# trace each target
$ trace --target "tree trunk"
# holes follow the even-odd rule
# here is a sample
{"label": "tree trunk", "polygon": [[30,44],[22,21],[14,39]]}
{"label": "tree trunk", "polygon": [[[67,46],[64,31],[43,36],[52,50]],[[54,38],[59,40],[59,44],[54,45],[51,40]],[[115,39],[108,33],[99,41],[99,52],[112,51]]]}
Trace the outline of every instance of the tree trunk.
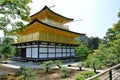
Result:
{"label": "tree trunk", "polygon": [[46,68],[46,71],[48,74],[49,70],[48,69],[50,68]]}
{"label": "tree trunk", "polygon": [[61,68],[61,66],[59,65],[57,65],[60,70]]}
{"label": "tree trunk", "polygon": [[66,79],[67,75],[66,73],[64,77],[65,77]]}
{"label": "tree trunk", "polygon": [[79,70],[82,71],[82,67],[79,67]]}

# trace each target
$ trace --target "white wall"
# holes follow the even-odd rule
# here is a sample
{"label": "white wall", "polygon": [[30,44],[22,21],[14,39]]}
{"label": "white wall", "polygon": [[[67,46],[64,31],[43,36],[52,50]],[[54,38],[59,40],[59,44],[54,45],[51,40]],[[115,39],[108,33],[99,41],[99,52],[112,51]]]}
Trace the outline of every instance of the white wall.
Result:
{"label": "white wall", "polygon": [[51,52],[55,53],[55,48],[49,48],[49,52]]}
{"label": "white wall", "polygon": [[26,48],[26,56],[27,58],[31,58],[31,48]]}
{"label": "white wall", "polygon": [[63,57],[67,56],[66,55],[66,53],[63,53]]}
{"label": "white wall", "polygon": [[38,58],[38,48],[32,48],[32,58]]}
{"label": "white wall", "polygon": [[56,54],[56,57],[61,57],[62,54]]}
{"label": "white wall", "polygon": [[63,49],[63,52],[66,52],[66,49]]}
{"label": "white wall", "polygon": [[71,52],[75,52],[75,49],[71,49]]}
{"label": "white wall", "polygon": [[62,49],[58,48],[56,48],[56,52],[62,52]]}
{"label": "white wall", "polygon": [[70,49],[67,49],[67,52],[70,52]]}
{"label": "white wall", "polygon": [[39,54],[39,58],[47,58],[47,54]]}
{"label": "white wall", "polygon": [[49,54],[49,58],[54,57],[55,57],[55,54]]}
{"label": "white wall", "polygon": [[71,56],[70,55],[70,53],[67,53],[67,57]]}
{"label": "white wall", "polygon": [[75,53],[71,53],[71,56],[75,56]]}
{"label": "white wall", "polygon": [[40,53],[43,52],[41,53],[46,53],[47,52],[47,48],[41,48],[39,49]]}

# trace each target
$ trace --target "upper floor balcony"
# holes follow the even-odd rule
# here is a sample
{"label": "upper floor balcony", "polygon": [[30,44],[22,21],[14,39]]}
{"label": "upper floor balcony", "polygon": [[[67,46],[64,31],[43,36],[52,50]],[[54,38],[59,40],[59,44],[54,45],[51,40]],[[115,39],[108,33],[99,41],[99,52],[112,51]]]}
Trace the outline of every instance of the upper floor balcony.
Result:
{"label": "upper floor balcony", "polygon": [[42,22],[53,26],[59,28],[67,30],[69,30],[69,26],[67,25],[61,24],[57,22],[47,18],[46,17],[43,21],[42,19]]}

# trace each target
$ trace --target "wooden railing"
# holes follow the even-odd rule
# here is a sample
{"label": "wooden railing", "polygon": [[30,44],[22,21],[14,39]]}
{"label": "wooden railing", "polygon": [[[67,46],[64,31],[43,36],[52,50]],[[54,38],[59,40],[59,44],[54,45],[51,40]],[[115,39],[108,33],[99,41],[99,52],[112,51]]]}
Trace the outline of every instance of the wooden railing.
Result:
{"label": "wooden railing", "polygon": [[69,26],[67,25],[61,24],[53,20],[47,18],[41,21],[47,24],[51,25],[55,27],[67,30],[69,30]]}
{"label": "wooden railing", "polygon": [[[116,68],[120,68],[120,64],[118,64],[114,66],[105,70],[100,73],[96,74],[96,75],[91,77],[85,80],[98,80],[96,79],[101,80],[120,80],[120,79],[115,79],[119,77],[120,77],[120,73],[119,75],[120,72],[117,71],[120,70],[120,69],[117,70]],[[116,70],[115,71],[115,69],[116,69]]]}

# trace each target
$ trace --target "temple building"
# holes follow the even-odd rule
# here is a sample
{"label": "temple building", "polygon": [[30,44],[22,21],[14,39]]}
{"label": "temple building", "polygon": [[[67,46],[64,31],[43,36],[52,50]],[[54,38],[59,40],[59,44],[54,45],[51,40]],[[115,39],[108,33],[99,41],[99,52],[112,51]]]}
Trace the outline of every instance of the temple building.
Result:
{"label": "temple building", "polygon": [[75,53],[75,47],[79,45],[79,42],[78,42],[74,39],[81,36],[84,36],[85,34],[74,32],[69,30],[69,26],[65,25],[65,24],[70,22],[74,20],[73,19],[65,17],[53,11],[49,8],[46,5],[44,8],[30,17],[30,23],[27,25],[26,26],[24,30],[17,32],[18,36],[19,36],[17,40],[18,41],[13,44],[17,49],[17,54],[20,54],[20,59],[23,59],[28,61],[31,60],[35,60],[39,61],[46,60],[55,60],[60,59],[58,60],[67,59],[72,59],[76,58]]}

